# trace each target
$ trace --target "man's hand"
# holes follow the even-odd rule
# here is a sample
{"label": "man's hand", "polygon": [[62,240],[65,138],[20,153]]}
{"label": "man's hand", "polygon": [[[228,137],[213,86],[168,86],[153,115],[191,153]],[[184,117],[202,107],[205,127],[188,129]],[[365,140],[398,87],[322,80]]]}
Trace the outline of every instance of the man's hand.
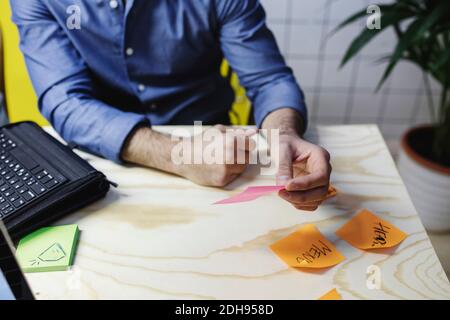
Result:
{"label": "man's hand", "polygon": [[330,156],[326,150],[320,147],[303,140],[300,136],[302,129],[302,120],[295,110],[289,109],[280,109],[268,115],[263,124],[263,128],[268,129],[280,129],[279,150],[279,168],[277,174],[277,184],[286,186],[286,189],[279,192],[280,197],[291,203],[296,208],[301,210],[312,211],[316,210],[321,203],[325,198],[328,190],[331,171]]}
{"label": "man's hand", "polygon": [[281,197],[292,204],[296,208],[301,210],[312,211],[316,210],[325,198],[328,190],[331,170],[330,159],[329,153],[324,149],[308,142],[295,135],[280,135],[280,161],[277,176],[277,185],[286,185],[286,189],[279,192]]}
{"label": "man's hand", "polygon": [[[214,135],[220,134],[222,137],[218,137],[217,141],[223,141],[223,144],[215,146],[222,149],[222,158],[215,158],[215,163],[209,164],[204,163],[200,164],[185,164],[180,166],[179,171],[180,175],[198,184],[207,186],[222,187],[228,184],[238,177],[245,170],[249,160],[249,152],[256,147],[254,141],[250,139],[252,135],[256,133],[256,130],[248,130],[244,132],[243,130],[235,130],[228,128],[228,134],[226,134],[227,128],[222,125],[218,125],[203,132],[199,138],[201,139],[210,133],[210,130],[215,130]],[[194,158],[196,152],[201,152],[203,157],[203,151],[212,143],[218,143],[213,141],[207,142],[203,140],[203,149],[198,150],[194,150]],[[194,143],[196,137],[192,137],[192,143]],[[239,157],[239,152],[242,157]]]}
{"label": "man's hand", "polygon": [[[191,146],[186,152],[193,152],[187,157],[192,160],[188,163],[182,163],[176,164],[172,158],[172,150],[183,140],[173,141],[169,135],[157,132],[148,127],[142,127],[137,129],[130,137],[124,147],[122,154],[123,160],[140,165],[157,169],[175,174],[186,178],[198,184],[207,186],[222,187],[226,185],[238,177],[245,169],[249,160],[249,152],[255,148],[255,143],[250,138],[257,130],[246,130],[238,129],[234,130],[221,125],[218,125],[210,129],[206,130],[201,134],[188,139],[187,141]],[[212,146],[216,150],[221,150],[211,163],[205,162],[204,155],[205,149]],[[196,139],[202,140],[202,148],[199,149],[195,147]],[[197,165],[194,161],[195,158],[199,158],[203,161]],[[206,136],[212,137],[214,136],[218,139],[205,139]]]}

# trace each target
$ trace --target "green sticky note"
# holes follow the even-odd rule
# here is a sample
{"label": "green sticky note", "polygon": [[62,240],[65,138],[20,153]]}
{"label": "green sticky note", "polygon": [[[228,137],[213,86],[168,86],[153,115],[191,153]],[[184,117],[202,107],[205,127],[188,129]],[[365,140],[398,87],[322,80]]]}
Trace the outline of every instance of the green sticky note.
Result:
{"label": "green sticky note", "polygon": [[21,239],[17,248],[16,256],[23,271],[27,273],[36,272],[66,271],[72,264],[77,244],[79,233],[78,225],[63,225],[65,226],[46,227],[38,230]]}

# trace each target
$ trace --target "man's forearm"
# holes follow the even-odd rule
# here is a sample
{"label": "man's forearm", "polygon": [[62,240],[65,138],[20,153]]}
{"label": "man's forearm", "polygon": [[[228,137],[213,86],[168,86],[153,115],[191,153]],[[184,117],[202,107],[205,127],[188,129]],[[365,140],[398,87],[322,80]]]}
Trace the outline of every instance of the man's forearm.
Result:
{"label": "man's forearm", "polygon": [[262,125],[262,129],[279,129],[281,134],[296,134],[300,136],[304,133],[304,120],[300,114],[296,111],[290,108],[283,108],[274,111],[267,115]]}
{"label": "man's forearm", "polygon": [[172,141],[170,136],[162,133],[157,132],[148,127],[140,127],[133,132],[123,148],[122,153],[122,158],[124,161],[173,173],[179,174],[178,168],[171,160],[171,150],[175,142]]}

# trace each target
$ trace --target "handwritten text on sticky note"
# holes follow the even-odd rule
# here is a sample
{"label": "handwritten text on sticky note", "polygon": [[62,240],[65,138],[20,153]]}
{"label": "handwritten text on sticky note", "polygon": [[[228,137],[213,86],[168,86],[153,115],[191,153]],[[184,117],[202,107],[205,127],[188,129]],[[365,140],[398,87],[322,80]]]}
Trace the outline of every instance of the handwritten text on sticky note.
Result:
{"label": "handwritten text on sticky note", "polygon": [[368,210],[362,210],[348,222],[338,230],[336,232],[337,235],[355,247],[365,250],[394,247],[403,241],[407,236],[405,233],[390,223],[380,218]]}
{"label": "handwritten text on sticky note", "polygon": [[332,243],[327,240],[314,225],[309,224],[304,226],[295,232],[271,245],[270,248],[278,257],[291,267],[306,268],[324,268],[333,266],[344,260],[345,258],[335,247]]}

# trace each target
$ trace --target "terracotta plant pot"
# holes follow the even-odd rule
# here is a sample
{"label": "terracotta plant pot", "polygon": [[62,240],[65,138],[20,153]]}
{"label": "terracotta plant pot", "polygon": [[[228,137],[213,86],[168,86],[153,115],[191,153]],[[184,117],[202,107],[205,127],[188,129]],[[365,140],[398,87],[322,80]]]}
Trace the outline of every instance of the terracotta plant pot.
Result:
{"label": "terracotta plant pot", "polygon": [[440,232],[450,230],[450,167],[441,165],[429,159],[425,156],[423,151],[432,147],[433,128],[430,126],[421,126],[409,130],[402,136],[401,147],[398,162],[399,171],[402,177],[424,225],[427,230]]}

